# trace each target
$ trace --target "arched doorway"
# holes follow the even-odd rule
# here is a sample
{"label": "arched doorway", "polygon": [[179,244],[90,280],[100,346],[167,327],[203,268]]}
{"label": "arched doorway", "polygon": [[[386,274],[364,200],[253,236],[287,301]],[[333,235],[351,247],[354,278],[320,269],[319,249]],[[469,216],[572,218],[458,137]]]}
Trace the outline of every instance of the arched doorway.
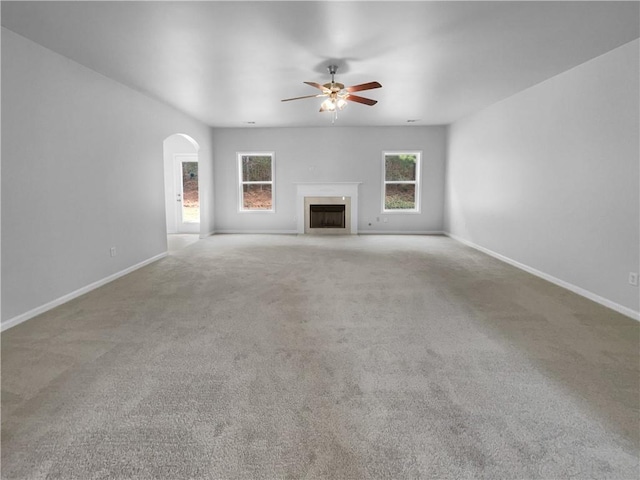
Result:
{"label": "arched doorway", "polygon": [[198,157],[199,145],[193,138],[185,134],[178,133],[167,137],[163,143],[164,160],[166,225],[168,234],[200,234],[200,206]]}

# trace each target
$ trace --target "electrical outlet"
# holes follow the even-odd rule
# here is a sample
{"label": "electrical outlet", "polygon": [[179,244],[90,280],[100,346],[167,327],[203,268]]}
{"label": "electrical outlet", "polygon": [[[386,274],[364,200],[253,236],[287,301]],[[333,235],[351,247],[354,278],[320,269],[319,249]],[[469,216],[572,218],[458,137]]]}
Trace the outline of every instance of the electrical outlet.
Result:
{"label": "electrical outlet", "polygon": [[117,251],[115,246],[110,248],[110,255],[111,257],[115,257],[117,255]]}
{"label": "electrical outlet", "polygon": [[638,273],[634,272],[630,272],[628,278],[628,282],[629,284],[634,286],[638,286]]}
{"label": "electrical outlet", "polygon": [[383,223],[387,223],[388,222],[388,218],[384,217],[383,219]]}

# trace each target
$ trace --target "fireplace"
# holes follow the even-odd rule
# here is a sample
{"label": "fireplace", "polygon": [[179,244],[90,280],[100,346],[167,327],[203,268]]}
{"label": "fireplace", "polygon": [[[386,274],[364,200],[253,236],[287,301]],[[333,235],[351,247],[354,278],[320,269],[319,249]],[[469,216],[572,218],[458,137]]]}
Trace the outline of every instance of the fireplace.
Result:
{"label": "fireplace", "polygon": [[304,214],[305,228],[304,233],[311,234],[351,234],[351,197],[341,196],[339,197],[304,197]]}
{"label": "fireplace", "polygon": [[296,220],[298,234],[333,234],[344,235],[357,234],[358,227],[357,212],[359,182],[318,183],[313,182],[309,183],[296,183],[297,195]]}
{"label": "fireplace", "polygon": [[343,204],[338,205],[322,204],[312,204],[309,206],[310,224],[310,228],[345,228],[345,205]]}

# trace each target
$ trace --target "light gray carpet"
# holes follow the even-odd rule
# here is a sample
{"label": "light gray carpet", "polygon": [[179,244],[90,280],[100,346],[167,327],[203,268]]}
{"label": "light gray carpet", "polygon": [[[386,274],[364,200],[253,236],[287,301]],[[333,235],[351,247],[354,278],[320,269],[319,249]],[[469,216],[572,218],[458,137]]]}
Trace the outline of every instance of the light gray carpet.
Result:
{"label": "light gray carpet", "polygon": [[2,479],[143,479],[296,478],[359,479],[376,478],[501,479],[638,479],[639,470],[639,323],[448,239],[435,236],[377,236],[341,237],[222,235],[199,241],[157,262],[2,334]]}

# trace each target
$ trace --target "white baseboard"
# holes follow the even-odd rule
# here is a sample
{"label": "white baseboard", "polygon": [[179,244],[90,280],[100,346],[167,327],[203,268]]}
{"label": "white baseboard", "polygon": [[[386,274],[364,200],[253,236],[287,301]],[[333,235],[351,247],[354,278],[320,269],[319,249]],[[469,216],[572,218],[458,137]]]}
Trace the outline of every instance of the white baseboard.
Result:
{"label": "white baseboard", "polygon": [[378,230],[359,230],[358,233],[360,235],[418,235],[444,235],[444,231],[400,231]]}
{"label": "white baseboard", "polygon": [[[365,230],[367,231],[358,230],[357,235],[444,235],[444,231],[399,231],[377,230]],[[297,230],[236,230],[233,229],[229,230],[216,230],[214,234],[273,234],[296,235],[298,234]]]}
{"label": "white baseboard", "polygon": [[118,272],[99,280],[58,298],[45,304],[35,308],[1,323],[1,331],[4,331],[67,302],[104,285],[136,270],[167,256],[167,252],[164,252]]}
{"label": "white baseboard", "polygon": [[236,230],[233,229],[229,230],[216,230],[214,234],[274,234],[293,235],[297,234],[297,230]]}
{"label": "white baseboard", "polygon": [[636,311],[600,296],[582,288],[526,265],[462,238],[445,231],[445,235],[457,241],[482,252],[511,265],[552,283],[575,293],[631,318],[640,322],[640,312]]}

